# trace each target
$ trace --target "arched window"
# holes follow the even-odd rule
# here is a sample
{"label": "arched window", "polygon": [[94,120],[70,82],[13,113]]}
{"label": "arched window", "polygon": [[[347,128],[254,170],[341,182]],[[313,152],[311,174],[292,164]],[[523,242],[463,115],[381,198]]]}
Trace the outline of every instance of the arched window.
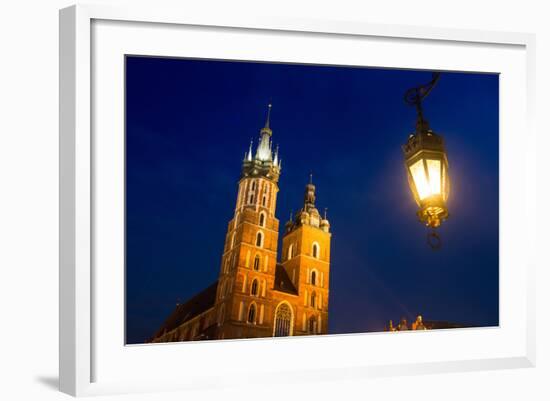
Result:
{"label": "arched window", "polygon": [[256,236],[256,246],[261,247],[263,246],[263,234],[262,232],[258,232]]}
{"label": "arched window", "polygon": [[259,271],[260,267],[260,256],[258,255],[256,255],[254,259],[253,268],[255,271]]}
{"label": "arched window", "polygon": [[258,280],[256,279],[254,279],[251,285],[251,295],[256,296],[258,296]]}
{"label": "arched window", "polygon": [[311,295],[310,302],[311,307],[315,307],[316,305],[316,295],[314,291]]}
{"label": "arched window", "polygon": [[250,194],[249,201],[249,202],[251,205],[254,201],[254,194]]}
{"label": "arched window", "polygon": [[312,250],[312,256],[315,258],[319,258],[319,245],[317,243],[313,243]]}
{"label": "arched window", "polygon": [[284,336],[288,336],[292,335],[293,320],[293,316],[292,311],[288,303],[284,303],[279,304],[276,310],[275,316],[274,333],[274,337]]}
{"label": "arched window", "polygon": [[230,278],[229,280],[225,282],[225,297],[228,297],[230,295],[232,288],[232,281]]}
{"label": "arched window", "polygon": [[263,195],[262,200],[262,206],[264,206],[265,208],[267,199],[266,195]]}
{"label": "arched window", "polygon": [[249,308],[248,315],[248,320],[247,318],[248,323],[255,323],[256,313],[256,305],[253,303],[252,303]]}
{"label": "arched window", "polygon": [[287,258],[287,260],[289,260],[294,256],[293,253],[293,244],[291,244],[288,249]]}
{"label": "arched window", "polygon": [[251,190],[255,190],[256,186],[256,182],[254,180],[252,183]]}
{"label": "arched window", "polygon": [[311,280],[310,280],[312,285],[316,285],[316,271],[312,271],[311,274]]}
{"label": "arched window", "polygon": [[263,213],[260,213],[259,218],[259,224],[261,227],[265,227],[265,213],[261,212]]}
{"label": "arched window", "polygon": [[237,252],[234,252],[232,256],[231,266],[231,270],[234,270],[236,266],[236,261],[238,256]]}

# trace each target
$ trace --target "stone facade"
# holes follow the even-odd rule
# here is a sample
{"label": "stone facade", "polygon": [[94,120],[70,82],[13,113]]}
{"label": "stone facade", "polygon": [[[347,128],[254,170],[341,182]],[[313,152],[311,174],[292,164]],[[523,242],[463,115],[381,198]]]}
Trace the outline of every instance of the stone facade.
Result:
{"label": "stone facade", "polygon": [[330,225],[325,214],[322,218],[315,206],[315,187],[311,181],[306,185],[303,207],[285,224],[280,260],[278,254],[279,221],[276,217],[276,205],[279,189],[278,184],[281,168],[278,150],[272,151],[272,131],[270,127],[270,104],[266,123],[260,132],[260,139],[254,156],[252,142],[244,157],[234,214],[228,224],[217,282],[185,303],[178,306],[150,341],[161,342],[207,339],[224,339],[323,334],[328,332],[328,314],[330,271]]}

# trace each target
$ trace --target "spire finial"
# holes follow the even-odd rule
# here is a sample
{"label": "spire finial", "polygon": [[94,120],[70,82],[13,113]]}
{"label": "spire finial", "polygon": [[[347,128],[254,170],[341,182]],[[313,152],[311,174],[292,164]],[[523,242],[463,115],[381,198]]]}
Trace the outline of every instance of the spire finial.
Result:
{"label": "spire finial", "polygon": [[265,125],[264,129],[265,128],[270,129],[270,115],[272,106],[271,101],[268,105],[268,110],[267,117]]}
{"label": "spire finial", "polygon": [[312,183],[312,173],[310,173],[310,179],[309,184],[306,185],[304,199],[304,210],[309,211],[310,208],[314,208],[315,206],[315,187]]}
{"label": "spire finial", "polygon": [[328,208],[326,206],[324,209],[324,220],[327,220],[327,212]]}

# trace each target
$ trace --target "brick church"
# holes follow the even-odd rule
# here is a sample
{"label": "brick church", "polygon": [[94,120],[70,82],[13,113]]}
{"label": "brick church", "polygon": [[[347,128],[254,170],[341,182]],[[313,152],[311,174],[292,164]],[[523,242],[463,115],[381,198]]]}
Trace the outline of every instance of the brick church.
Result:
{"label": "brick church", "polygon": [[179,304],[149,341],[154,342],[168,342],[215,339],[228,339],[325,334],[328,326],[328,317],[331,226],[325,215],[321,216],[315,205],[315,187],[311,181],[306,185],[302,208],[285,223],[280,256],[278,252],[279,221],[276,217],[276,204],[281,166],[278,149],[273,152],[270,122],[271,105],[269,105],[266,123],[262,129],[255,154],[251,143],[243,161],[234,214],[228,224],[218,280],[186,302]]}

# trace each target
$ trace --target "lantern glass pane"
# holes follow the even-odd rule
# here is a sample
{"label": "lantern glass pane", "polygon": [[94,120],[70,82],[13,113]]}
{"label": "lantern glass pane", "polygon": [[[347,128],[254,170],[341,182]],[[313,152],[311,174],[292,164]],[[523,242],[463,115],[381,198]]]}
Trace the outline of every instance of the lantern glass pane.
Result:
{"label": "lantern glass pane", "polygon": [[433,160],[427,159],[427,166],[429,177],[430,195],[440,195],[442,190],[441,181],[441,160]]}
{"label": "lantern glass pane", "polygon": [[447,180],[446,173],[447,175],[445,164],[443,164],[442,167],[442,175],[441,173],[442,181],[442,193],[444,201],[446,201],[448,196],[447,184]]}
{"label": "lantern glass pane", "polygon": [[426,176],[426,172],[424,166],[424,162],[422,158],[410,166],[410,171],[420,200],[422,200],[430,195],[430,187]]}

